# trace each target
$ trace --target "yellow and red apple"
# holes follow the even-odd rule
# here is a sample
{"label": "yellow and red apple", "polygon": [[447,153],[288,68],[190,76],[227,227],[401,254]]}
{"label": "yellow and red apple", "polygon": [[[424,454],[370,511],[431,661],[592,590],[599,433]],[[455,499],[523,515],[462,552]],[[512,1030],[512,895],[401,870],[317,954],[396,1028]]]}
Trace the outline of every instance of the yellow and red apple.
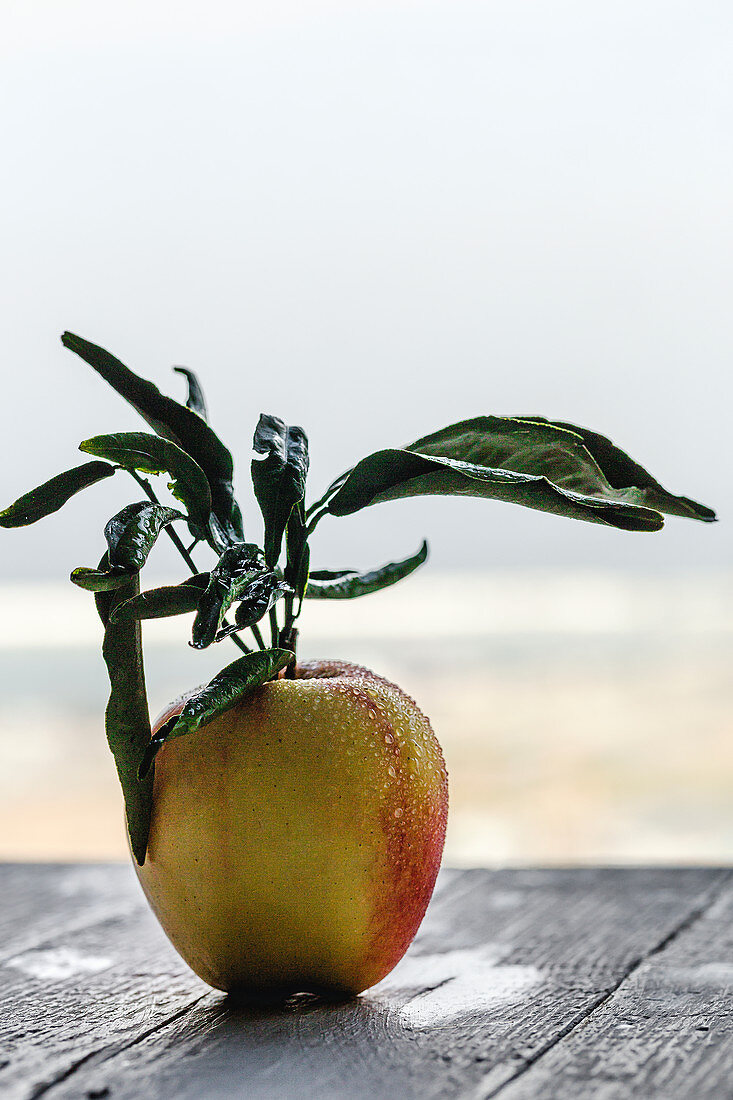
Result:
{"label": "yellow and red apple", "polygon": [[[348,996],[366,989],[392,970],[413,939],[433,891],[443,849],[447,812],[447,778],[441,750],[426,717],[401,689],[365,669],[334,661],[298,665],[295,678],[271,680],[194,734],[171,739],[158,754],[147,860],[136,869],[148,900],[176,949],[199,976],[218,989],[276,996],[301,990]],[[155,729],[183,707],[183,699],[162,714]]]}

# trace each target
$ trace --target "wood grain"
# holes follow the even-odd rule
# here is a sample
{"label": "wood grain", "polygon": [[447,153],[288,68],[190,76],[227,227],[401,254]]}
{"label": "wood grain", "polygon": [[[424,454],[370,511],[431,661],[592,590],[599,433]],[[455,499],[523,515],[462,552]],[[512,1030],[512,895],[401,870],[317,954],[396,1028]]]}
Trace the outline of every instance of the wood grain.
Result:
{"label": "wood grain", "polygon": [[72,1072],[76,1066],[97,1052],[108,1054],[127,1041],[133,1041],[206,994],[207,989],[176,956],[148,910],[130,866],[80,867],[5,865],[0,873],[2,952],[0,959],[0,994],[3,1006],[0,1028],[0,1095],[9,1099],[35,1097]]}
{"label": "wood grain", "polygon": [[724,887],[674,935],[637,965],[624,983],[585,1020],[508,1088],[500,1090],[501,1100],[553,1100],[560,1095],[566,1100],[617,1100],[633,1095],[649,1100],[694,1097],[698,1100],[730,1100],[733,1096],[733,883],[729,877]]}
{"label": "wood grain", "polygon": [[125,911],[139,904],[139,900],[129,888],[130,882],[129,869],[123,865],[92,865],[70,866],[62,864],[17,864],[0,864],[0,888],[2,900],[0,907],[0,961],[29,947],[60,930],[68,931]]}
{"label": "wood grain", "polygon": [[390,978],[352,1002],[334,1005],[303,996],[271,1008],[240,1006],[203,986],[178,959],[147,910],[128,868],[15,868],[3,871],[0,887],[9,903],[0,924],[16,945],[4,950],[0,981],[5,1004],[0,1092],[7,1097],[221,1098],[358,1097],[495,1097],[649,1097],[729,1097],[732,1051],[728,986],[733,987],[732,937],[733,889],[729,873],[712,869],[658,870],[445,871],[417,940]]}

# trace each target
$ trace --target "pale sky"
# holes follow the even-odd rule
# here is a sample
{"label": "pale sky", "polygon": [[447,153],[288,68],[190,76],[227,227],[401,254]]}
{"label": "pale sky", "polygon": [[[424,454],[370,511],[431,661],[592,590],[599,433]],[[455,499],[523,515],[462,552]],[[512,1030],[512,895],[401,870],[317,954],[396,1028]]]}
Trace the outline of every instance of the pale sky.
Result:
{"label": "pale sky", "polygon": [[[213,424],[234,452],[251,536],[260,530],[248,487],[251,436],[260,410],[303,425],[311,438],[313,494],[372,449],[404,443],[453,420],[480,414],[541,414],[578,421],[610,435],[670,488],[718,508],[724,520],[713,528],[672,519],[660,535],[632,535],[481,501],[431,499],[378,506],[350,519],[324,521],[312,553],[316,566],[370,566],[412,552],[426,535],[437,567],[722,568],[730,564],[728,423],[733,402],[733,145],[733,8],[720,0],[425,2],[201,3],[5,1],[0,36],[2,178],[0,295],[4,310],[2,503],[79,460],[75,445],[92,434],[142,427],[134,413],[57,340],[66,327],[103,345],[172,394],[183,393],[171,363],[193,366],[205,383]],[[33,528],[0,534],[0,560],[4,577],[65,577],[73,566],[97,564],[108,516],[140,492],[120,474]]]}

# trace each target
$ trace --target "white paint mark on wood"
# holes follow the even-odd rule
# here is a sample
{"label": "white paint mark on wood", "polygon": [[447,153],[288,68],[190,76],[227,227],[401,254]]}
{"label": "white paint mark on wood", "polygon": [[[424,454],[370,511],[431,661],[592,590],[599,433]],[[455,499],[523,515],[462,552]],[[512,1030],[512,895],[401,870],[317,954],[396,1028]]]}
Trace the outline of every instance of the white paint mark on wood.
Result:
{"label": "white paint mark on wood", "polygon": [[416,1029],[425,1029],[448,1023],[463,1016],[488,1012],[494,1005],[519,1000],[543,981],[542,972],[533,966],[515,965],[497,965],[498,948],[494,945],[487,945],[480,950],[462,949],[439,954],[408,957],[399,966],[391,977],[390,986],[424,988],[427,983],[432,987],[414,997],[399,1010],[399,1017],[403,1024]]}
{"label": "white paint mark on wood", "polygon": [[80,974],[98,973],[112,966],[114,960],[107,957],[86,955],[72,949],[62,948],[31,951],[8,960],[4,965],[20,970],[26,974],[42,981],[62,981]]}
{"label": "white paint mark on wood", "polygon": [[97,895],[103,898],[109,897],[110,889],[110,875],[109,866],[78,866],[70,869],[58,882],[56,888],[61,896],[72,898],[81,896],[86,899]]}
{"label": "white paint mark on wood", "polygon": [[488,898],[486,903],[488,907],[497,910],[507,910],[519,907],[526,899],[526,895],[519,891],[501,890],[497,890]]}
{"label": "white paint mark on wood", "polygon": [[[693,991],[714,990],[720,993],[728,993],[733,987],[733,964],[721,961],[701,964],[690,967],[669,967],[667,971],[662,974],[661,978],[665,985],[678,990]],[[647,969],[651,971],[651,964]]]}

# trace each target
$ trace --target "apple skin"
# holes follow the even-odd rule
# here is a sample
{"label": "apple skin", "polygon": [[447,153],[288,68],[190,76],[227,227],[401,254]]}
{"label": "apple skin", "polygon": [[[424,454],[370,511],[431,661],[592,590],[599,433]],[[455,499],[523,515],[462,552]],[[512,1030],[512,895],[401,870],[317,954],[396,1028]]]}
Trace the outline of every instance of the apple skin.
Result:
{"label": "apple skin", "polygon": [[[443,850],[447,813],[447,776],[441,750],[426,717],[401,689],[366,669],[332,660],[299,664],[294,679],[279,678],[262,686],[233,708],[197,732],[165,743],[156,760],[153,812],[146,863],[135,867],[143,889],[167,936],[190,967],[215,989],[274,999],[304,990],[342,998],[359,993],[382,979],[399,962],[420,925],[433,890]],[[159,717],[155,729],[184,706],[181,698]]]}

